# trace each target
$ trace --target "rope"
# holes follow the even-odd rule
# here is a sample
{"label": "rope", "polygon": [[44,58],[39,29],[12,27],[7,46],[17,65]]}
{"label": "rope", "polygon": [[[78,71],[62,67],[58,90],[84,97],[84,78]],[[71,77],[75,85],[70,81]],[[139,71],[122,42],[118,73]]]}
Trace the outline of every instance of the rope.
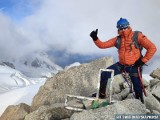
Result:
{"label": "rope", "polygon": [[140,67],[138,67],[138,74],[142,88],[143,91],[145,96],[147,96],[145,89],[143,84],[142,79],[140,72]]}

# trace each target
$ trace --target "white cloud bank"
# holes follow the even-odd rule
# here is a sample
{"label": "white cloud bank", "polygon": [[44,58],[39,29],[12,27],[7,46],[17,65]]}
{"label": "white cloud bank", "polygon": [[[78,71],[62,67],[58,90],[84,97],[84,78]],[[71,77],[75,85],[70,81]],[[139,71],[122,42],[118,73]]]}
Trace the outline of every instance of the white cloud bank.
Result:
{"label": "white cloud bank", "polygon": [[[95,55],[99,54],[104,55],[112,55],[117,56],[117,51],[115,48],[111,49],[101,50],[94,45],[89,35],[91,31],[97,28],[100,30],[98,36],[104,41],[109,39],[117,35],[116,22],[120,17],[124,17],[128,19],[133,30],[137,30],[141,31],[152,41],[156,44],[157,48],[160,46],[160,41],[159,37],[160,25],[159,23],[160,19],[160,4],[159,0],[147,0],[149,1],[143,0],[140,1],[136,0],[125,0],[121,1],[113,0],[112,1],[104,0],[96,1],[98,0],[82,0],[78,1],[72,0],[39,0],[40,4],[32,13],[33,13],[20,20],[18,24],[13,23],[12,20],[7,17],[1,11],[0,18],[0,43],[0,52],[1,56],[15,56],[15,53],[19,53],[19,57],[26,54],[29,54],[30,52],[42,50],[43,51],[60,50],[64,50],[69,53],[79,54],[86,55]],[[160,52],[159,48],[156,54],[158,56]]]}

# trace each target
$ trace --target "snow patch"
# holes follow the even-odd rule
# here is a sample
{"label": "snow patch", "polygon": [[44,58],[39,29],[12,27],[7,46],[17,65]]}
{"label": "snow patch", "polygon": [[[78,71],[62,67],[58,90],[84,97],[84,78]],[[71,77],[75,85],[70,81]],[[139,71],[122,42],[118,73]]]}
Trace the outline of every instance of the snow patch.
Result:
{"label": "snow patch", "polygon": [[75,66],[79,66],[82,65],[78,62],[74,62],[76,63],[70,64],[70,65],[65,67],[66,70]]}

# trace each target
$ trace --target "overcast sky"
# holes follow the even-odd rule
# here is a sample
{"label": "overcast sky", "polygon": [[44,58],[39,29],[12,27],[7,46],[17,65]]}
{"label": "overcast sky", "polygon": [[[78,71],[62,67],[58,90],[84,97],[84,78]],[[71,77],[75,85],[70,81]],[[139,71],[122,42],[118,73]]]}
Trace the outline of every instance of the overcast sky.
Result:
{"label": "overcast sky", "polygon": [[[158,47],[160,46],[160,23],[159,25],[160,17],[160,0],[118,0],[78,0],[24,0],[1,0],[0,5],[0,54],[2,58],[9,57],[20,57],[31,53],[37,51],[44,51],[48,52],[55,51],[63,51],[67,54],[81,55],[86,56],[95,56],[99,55],[108,56],[113,55],[113,56],[117,62],[117,52],[116,48],[107,49],[103,50],[96,47],[93,42],[89,35],[91,31],[98,28],[99,30],[98,37],[103,41],[107,40],[117,35],[116,22],[121,17],[127,18],[133,30],[138,30],[143,32],[151,41],[155,43],[158,49],[157,53],[153,59],[160,59],[159,56],[160,51]],[[66,55],[62,55],[60,59],[65,59]],[[59,58],[53,58],[57,61]]]}

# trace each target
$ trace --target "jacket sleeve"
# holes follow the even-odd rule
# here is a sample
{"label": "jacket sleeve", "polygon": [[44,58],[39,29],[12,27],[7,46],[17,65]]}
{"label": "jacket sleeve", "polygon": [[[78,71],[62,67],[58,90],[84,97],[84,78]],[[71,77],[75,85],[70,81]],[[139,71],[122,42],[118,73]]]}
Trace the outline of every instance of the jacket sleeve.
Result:
{"label": "jacket sleeve", "polygon": [[117,37],[113,38],[107,41],[103,42],[99,39],[98,39],[95,41],[93,42],[97,45],[96,46],[102,49],[109,48],[110,47],[114,47],[117,39]]}
{"label": "jacket sleeve", "polygon": [[138,38],[138,43],[147,50],[145,55],[142,59],[143,62],[145,63],[149,61],[155,53],[157,50],[157,49],[154,43],[151,42],[146,36],[141,33],[139,33]]}

